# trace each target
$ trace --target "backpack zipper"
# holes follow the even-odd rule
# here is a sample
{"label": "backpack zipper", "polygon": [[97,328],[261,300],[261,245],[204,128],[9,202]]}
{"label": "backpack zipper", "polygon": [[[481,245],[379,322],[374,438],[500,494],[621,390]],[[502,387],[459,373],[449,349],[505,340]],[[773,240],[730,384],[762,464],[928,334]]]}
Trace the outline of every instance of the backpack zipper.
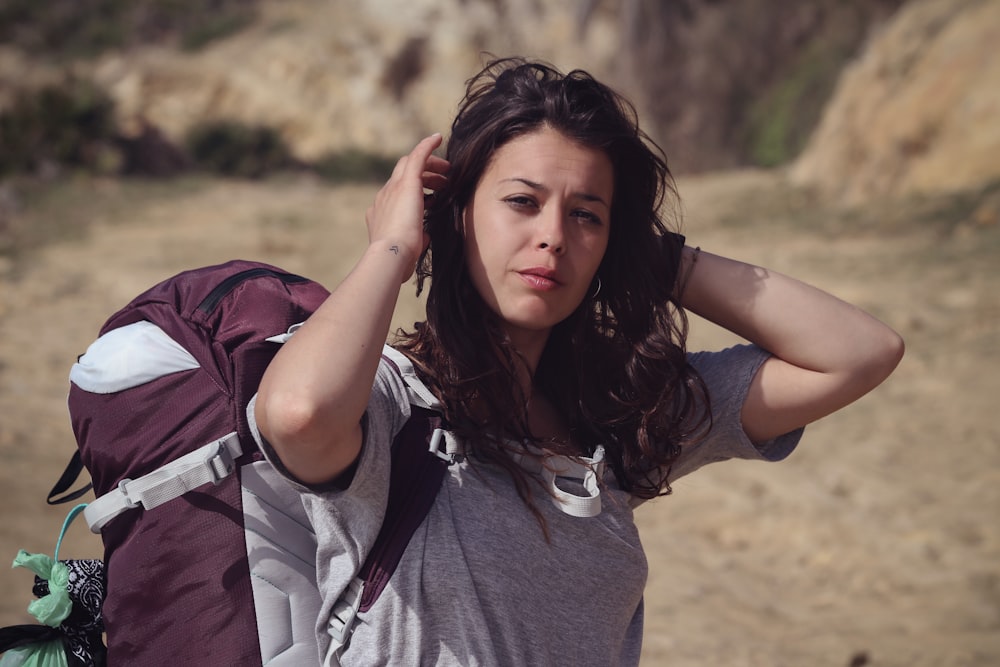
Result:
{"label": "backpack zipper", "polygon": [[274,277],[286,284],[293,284],[309,282],[307,278],[294,274],[286,273],[263,267],[257,267],[234,274],[221,282],[208,294],[198,306],[196,310],[209,315],[218,306],[222,299],[243,282],[260,277]]}

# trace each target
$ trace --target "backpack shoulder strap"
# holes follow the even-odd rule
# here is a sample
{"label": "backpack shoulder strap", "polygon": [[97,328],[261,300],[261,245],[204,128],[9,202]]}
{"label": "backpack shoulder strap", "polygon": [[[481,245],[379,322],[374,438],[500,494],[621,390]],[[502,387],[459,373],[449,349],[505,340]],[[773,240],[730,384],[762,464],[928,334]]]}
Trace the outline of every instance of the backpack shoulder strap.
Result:
{"label": "backpack shoulder strap", "polygon": [[392,448],[389,496],[385,517],[379,534],[359,574],[365,582],[360,605],[360,611],[367,611],[376,601],[395,570],[412,536],[431,509],[448,466],[429,451],[428,446],[434,431],[441,428],[441,419],[438,414],[413,405],[411,416],[395,439]]}
{"label": "backpack shoulder strap", "polygon": [[[404,354],[387,345],[383,348],[382,358],[391,365],[405,383],[411,408],[416,407],[432,412],[440,412],[440,403],[434,394],[422,383],[411,362]],[[435,426],[431,433],[431,440],[427,443],[429,451],[450,465],[460,461],[464,458],[464,451],[461,445],[451,434],[446,427],[440,428]]]}
{"label": "backpack shoulder strap", "polygon": [[445,429],[440,414],[435,410],[439,405],[435,397],[420,381],[408,359],[402,354],[387,346],[382,355],[399,373],[406,384],[411,402],[411,415],[392,443],[389,495],[385,516],[379,534],[357,577],[334,606],[327,629],[332,639],[331,652],[337,653],[346,646],[357,612],[369,610],[377,600],[394,572],[415,531],[423,521],[433,505],[448,466],[445,457],[438,455],[434,447],[442,439]]}

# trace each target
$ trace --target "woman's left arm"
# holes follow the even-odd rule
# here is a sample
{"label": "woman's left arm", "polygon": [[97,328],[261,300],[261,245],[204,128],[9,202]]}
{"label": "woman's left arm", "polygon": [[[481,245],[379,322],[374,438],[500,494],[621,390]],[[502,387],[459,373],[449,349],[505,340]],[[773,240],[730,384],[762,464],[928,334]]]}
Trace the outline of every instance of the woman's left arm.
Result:
{"label": "woman's left arm", "polygon": [[741,413],[744,431],[753,442],[761,443],[817,420],[853,402],[876,387],[894,370],[903,355],[904,344],[897,332],[864,311],[825,292],[777,272],[685,247],[682,254],[682,304],[685,308],[769,351],[773,356],[762,365],[752,383]]}

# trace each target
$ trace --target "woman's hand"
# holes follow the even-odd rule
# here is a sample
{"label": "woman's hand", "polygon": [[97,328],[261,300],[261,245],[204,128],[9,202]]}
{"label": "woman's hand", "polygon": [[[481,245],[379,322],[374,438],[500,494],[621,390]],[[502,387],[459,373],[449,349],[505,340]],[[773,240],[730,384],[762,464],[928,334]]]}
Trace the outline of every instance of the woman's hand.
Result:
{"label": "woman's hand", "polygon": [[431,154],[442,142],[441,134],[434,134],[418,143],[409,154],[399,159],[389,179],[377,194],[365,217],[369,236],[369,243],[374,246],[380,245],[403,258],[409,268],[401,282],[406,282],[412,275],[417,260],[430,241],[423,224],[424,214],[425,190],[435,191],[444,186],[449,165],[447,161]]}

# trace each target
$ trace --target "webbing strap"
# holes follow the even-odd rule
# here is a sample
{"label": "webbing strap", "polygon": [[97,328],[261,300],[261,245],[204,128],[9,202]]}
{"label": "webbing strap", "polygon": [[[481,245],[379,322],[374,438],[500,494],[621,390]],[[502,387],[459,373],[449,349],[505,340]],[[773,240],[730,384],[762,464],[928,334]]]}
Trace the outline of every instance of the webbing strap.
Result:
{"label": "webbing strap", "polygon": [[[527,446],[531,455],[514,455],[515,461],[527,471],[538,473],[545,482],[554,505],[564,513],[571,516],[585,518],[598,516],[602,510],[599,482],[603,476],[605,467],[605,452],[603,446],[598,446],[592,457],[574,457],[546,454],[536,447]],[[565,490],[558,486],[558,477],[579,480],[583,487],[585,495],[578,495]]]}
{"label": "webbing strap", "polygon": [[236,431],[210,443],[135,480],[124,479],[119,482],[118,487],[90,503],[84,511],[84,517],[93,533],[98,533],[112,519],[132,509],[139,507],[150,510],[209,482],[217,484],[235,470],[235,460],[243,453]]}
{"label": "webbing strap", "polygon": [[64,471],[49,493],[47,499],[49,505],[63,504],[80,498],[92,488],[92,483],[87,483],[75,491],[69,492],[69,488],[76,482],[84,468],[80,451],[75,450]]}

